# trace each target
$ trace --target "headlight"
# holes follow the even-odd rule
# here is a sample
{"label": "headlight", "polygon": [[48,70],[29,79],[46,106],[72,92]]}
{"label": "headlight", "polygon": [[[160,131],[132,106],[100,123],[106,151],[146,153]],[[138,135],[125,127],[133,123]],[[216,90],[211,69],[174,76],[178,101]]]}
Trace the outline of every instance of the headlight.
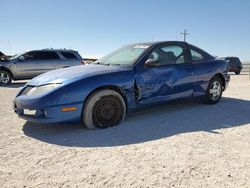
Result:
{"label": "headlight", "polygon": [[35,87],[27,87],[23,93],[24,95],[31,96],[41,95],[42,94],[50,91],[60,86],[60,84],[46,84],[48,85],[44,85]]}

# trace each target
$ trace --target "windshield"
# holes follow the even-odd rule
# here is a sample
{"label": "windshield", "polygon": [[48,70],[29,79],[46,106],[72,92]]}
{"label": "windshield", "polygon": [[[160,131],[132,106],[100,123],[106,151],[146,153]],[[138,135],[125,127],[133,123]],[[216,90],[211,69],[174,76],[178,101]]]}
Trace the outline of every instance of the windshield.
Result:
{"label": "windshield", "polygon": [[115,65],[120,65],[127,66],[132,65],[149,46],[143,45],[130,45],[119,49],[116,51],[94,62],[94,64]]}

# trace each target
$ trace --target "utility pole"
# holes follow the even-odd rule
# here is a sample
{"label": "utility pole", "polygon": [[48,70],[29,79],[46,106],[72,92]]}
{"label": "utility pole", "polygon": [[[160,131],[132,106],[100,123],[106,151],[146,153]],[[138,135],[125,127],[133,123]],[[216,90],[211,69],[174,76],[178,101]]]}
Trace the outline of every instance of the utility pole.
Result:
{"label": "utility pole", "polygon": [[184,33],[183,32],[179,33],[182,34],[184,37],[184,42],[186,42],[186,36],[190,34],[188,33],[187,32],[185,28]]}

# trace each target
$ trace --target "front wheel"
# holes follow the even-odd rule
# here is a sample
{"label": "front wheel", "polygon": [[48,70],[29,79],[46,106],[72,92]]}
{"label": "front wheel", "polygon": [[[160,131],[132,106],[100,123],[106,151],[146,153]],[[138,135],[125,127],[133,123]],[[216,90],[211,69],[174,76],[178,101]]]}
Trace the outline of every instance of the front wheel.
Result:
{"label": "front wheel", "polygon": [[0,70],[0,85],[7,85],[11,83],[12,82],[12,78],[10,74],[6,71],[2,70]]}
{"label": "front wheel", "polygon": [[90,129],[101,129],[110,127],[118,125],[120,122],[124,120],[126,112],[126,106],[123,97],[117,92],[113,90],[105,89],[101,90],[99,90],[93,93],[87,100],[84,107],[82,117],[83,122],[86,127]]}
{"label": "front wheel", "polygon": [[218,77],[214,77],[214,79],[213,77],[209,83],[206,93],[205,97],[203,98],[203,102],[207,104],[214,104],[218,103],[221,98],[222,94],[222,82],[220,78]]}

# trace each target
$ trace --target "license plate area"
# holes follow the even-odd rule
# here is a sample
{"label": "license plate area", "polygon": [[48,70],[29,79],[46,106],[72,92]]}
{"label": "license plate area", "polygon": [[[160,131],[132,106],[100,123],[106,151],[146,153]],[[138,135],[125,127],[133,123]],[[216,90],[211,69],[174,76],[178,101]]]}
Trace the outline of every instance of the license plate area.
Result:
{"label": "license plate area", "polygon": [[36,115],[36,110],[34,110],[24,109],[23,112],[24,115],[28,115],[31,116],[32,114],[32,116]]}

